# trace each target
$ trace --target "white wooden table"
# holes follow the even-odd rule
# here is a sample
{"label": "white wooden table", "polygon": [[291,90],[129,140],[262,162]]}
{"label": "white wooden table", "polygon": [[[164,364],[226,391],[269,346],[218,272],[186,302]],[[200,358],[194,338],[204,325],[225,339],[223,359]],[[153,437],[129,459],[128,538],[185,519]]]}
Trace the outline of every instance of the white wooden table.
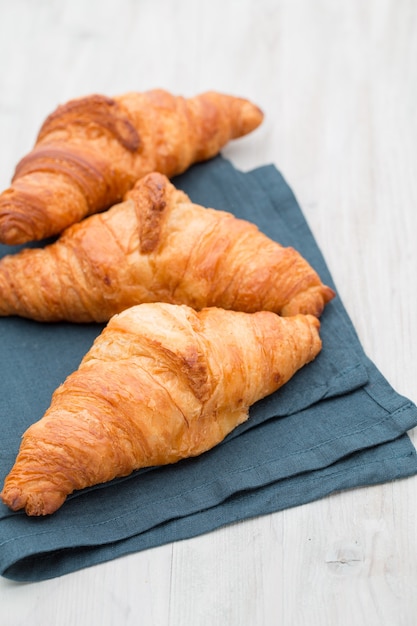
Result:
{"label": "white wooden table", "polygon": [[[210,89],[247,97],[259,104],[267,115],[261,129],[223,151],[242,170],[272,162],[280,169],[295,192],[331,270],[343,300],[369,356],[398,391],[417,402],[417,247],[417,2],[413,0],[212,0],[204,3],[193,0],[0,0],[0,188],[7,187],[16,162],[30,149],[42,121],[60,102],[94,92],[112,95],[128,91],[161,87],[186,96]],[[140,553],[39,584],[18,584],[0,579],[0,626],[132,626],[138,624],[149,626],[352,626],[414,626],[417,622],[417,478],[337,494],[314,503],[234,525],[208,535]]]}

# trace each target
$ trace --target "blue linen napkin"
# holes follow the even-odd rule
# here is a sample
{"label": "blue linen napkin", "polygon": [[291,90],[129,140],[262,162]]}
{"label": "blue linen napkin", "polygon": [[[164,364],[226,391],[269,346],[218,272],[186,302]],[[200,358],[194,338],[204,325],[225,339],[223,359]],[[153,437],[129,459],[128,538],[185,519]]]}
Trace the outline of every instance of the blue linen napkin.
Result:
{"label": "blue linen napkin", "polygon": [[[384,482],[417,474],[417,455],[406,432],[417,425],[417,408],[411,401],[396,393],[364,352],[339,296],[327,306],[321,320],[322,351],[315,361],[304,368],[282,389],[252,407],[249,420],[230,434],[223,443],[198,458],[186,460],[171,466],[141,470],[131,476],[73,494],[55,515],[44,518],[29,518],[23,512],[14,513],[0,505],[0,574],[17,581],[38,581],[58,576],[130,553],[208,532],[232,522],[302,504],[343,489]],[[52,392],[78,364],[103,325],[42,324],[17,318],[0,319],[0,482],[4,479],[14,461],[21,435],[30,423],[40,418],[48,406]],[[245,173],[238,171],[225,158],[218,157],[209,162],[195,166],[172,182],[189,194],[194,202],[228,211],[257,223],[261,230],[284,245],[293,245],[308,259],[326,283],[334,287],[330,273],[291,190],[275,167],[270,165]],[[0,257],[17,249],[0,246]]]}

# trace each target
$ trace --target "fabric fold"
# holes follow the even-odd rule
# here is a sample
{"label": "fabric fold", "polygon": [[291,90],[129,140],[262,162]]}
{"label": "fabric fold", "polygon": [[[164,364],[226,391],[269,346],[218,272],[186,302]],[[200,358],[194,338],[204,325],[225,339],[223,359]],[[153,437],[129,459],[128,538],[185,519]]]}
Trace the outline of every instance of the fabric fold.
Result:
{"label": "fabric fold", "polygon": [[[343,489],[375,484],[417,474],[417,459],[414,447],[406,433],[417,425],[417,409],[414,403],[397,393],[365,354],[341,300],[338,295],[326,308],[321,320],[322,352],[315,361],[303,369],[283,388],[252,407],[249,420],[236,429],[224,442],[204,455],[170,466],[139,471],[130,477],[73,494],[58,512],[47,518],[29,518],[23,513],[13,513],[0,505],[0,573],[14,580],[36,581],[61,575],[136,551],[201,534],[233,522],[303,504]],[[22,432],[46,410],[53,390],[75,368],[103,327],[99,325],[76,326],[68,324],[46,325],[12,318],[0,320],[0,339],[4,347],[0,357],[1,407],[0,481],[4,478],[14,460]],[[196,166],[172,182],[189,194],[193,202],[227,211],[256,223],[265,234],[285,245],[292,245],[302,253],[319,273],[323,281],[337,290],[324,260],[292,191],[275,167],[268,165],[246,173],[240,172],[221,156]],[[2,245],[0,255],[11,251]]]}
{"label": "fabric fold", "polygon": [[239,521],[309,503],[342,490],[376,485],[389,480],[402,479],[415,475],[417,463],[415,450],[406,434],[392,442],[373,447],[363,452],[351,455],[328,467],[279,481],[251,490],[238,491],[219,505],[198,510],[194,513],[173,518],[139,534],[128,534],[124,539],[88,545],[79,542],[69,547],[51,548],[46,534],[41,545],[33,543],[22,558],[22,550],[15,546],[11,551],[10,566],[6,564],[2,572],[3,576],[21,582],[34,582],[68,574],[77,570],[140,551],[182,540],[189,539]]}

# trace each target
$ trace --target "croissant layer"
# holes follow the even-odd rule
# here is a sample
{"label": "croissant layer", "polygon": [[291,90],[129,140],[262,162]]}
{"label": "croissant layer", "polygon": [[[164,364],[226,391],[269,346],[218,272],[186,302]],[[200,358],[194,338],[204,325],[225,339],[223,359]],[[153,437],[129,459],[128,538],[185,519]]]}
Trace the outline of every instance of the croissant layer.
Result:
{"label": "croissant layer", "polygon": [[225,212],[202,207],[191,202],[187,195],[175,188],[164,175],[153,173],[142,178],[128,194],[125,201],[103,213],[92,216],[67,229],[57,241],[44,248],[26,249],[14,255],[9,255],[0,260],[0,316],[17,315],[41,321],[106,322],[113,315],[135,304],[158,301],[191,306],[196,309],[214,306],[246,312],[268,310],[285,315],[308,313],[319,316],[327,302],[333,298],[334,292],[322,283],[317,273],[295,249],[281,246],[259,231],[255,225]]}
{"label": "croissant layer", "polygon": [[13,510],[24,509],[30,515],[45,515],[56,511],[73,491],[125,476],[140,468],[174,463],[185,458],[202,454],[218,444],[237,426],[248,418],[249,407],[258,400],[274,392],[320,352],[319,322],[315,316],[299,316],[284,318],[270,312],[249,314],[216,308],[208,308],[198,312],[184,305],[154,303],[135,306],[113,317],[82,361],[78,370],[71,374],[54,393],[50,407],[42,418],[26,431],[14,466],[5,481],[1,499]]}
{"label": "croissant layer", "polygon": [[45,238],[59,233],[67,227],[88,215],[106,208],[120,201],[138,178],[152,171],[158,171],[170,177],[183,172],[192,164],[215,156],[225,144],[254,130],[262,122],[263,114],[258,107],[245,99],[215,92],[207,92],[188,99],[157,89],[141,93],[131,92],[112,98],[99,95],[93,95],[71,101],[58,107],[44,122],[32,151],[17,164],[11,187],[0,194],[0,242],[12,245]]}

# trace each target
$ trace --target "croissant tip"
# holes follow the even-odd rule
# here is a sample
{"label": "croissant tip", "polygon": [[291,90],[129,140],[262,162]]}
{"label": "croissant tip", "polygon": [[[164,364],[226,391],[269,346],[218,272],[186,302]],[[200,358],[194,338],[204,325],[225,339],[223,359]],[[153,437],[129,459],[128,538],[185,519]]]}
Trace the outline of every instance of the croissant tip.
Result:
{"label": "croissant tip", "polygon": [[232,124],[232,131],[234,139],[241,137],[250,133],[256,129],[263,122],[264,114],[260,107],[248,99],[242,97],[226,94],[219,93],[215,91],[206,91],[202,96],[215,101],[224,106],[228,110]]}
{"label": "croissant tip", "polygon": [[329,302],[332,299],[336,297],[336,291],[329,287],[327,287],[329,295]]}
{"label": "croissant tip", "polygon": [[0,494],[0,498],[5,505],[9,507],[12,511],[18,511],[24,509],[27,516],[45,516],[54,513],[63,503],[66,497],[58,493],[49,492],[44,494],[28,491],[26,492],[18,486],[12,485],[4,487]]}
{"label": "croissant tip", "polygon": [[0,243],[7,245],[16,245],[26,242],[26,232],[19,226],[19,222],[7,209],[0,206]]}
{"label": "croissant tip", "polygon": [[164,174],[157,171],[154,171],[147,174],[141,178],[135,183],[135,187],[140,186],[147,183],[151,183],[161,185],[163,186],[170,183],[169,178]]}
{"label": "croissant tip", "polygon": [[255,104],[248,100],[241,98],[237,99],[237,109],[235,118],[237,127],[237,136],[243,136],[250,133],[260,126],[264,118],[264,112]]}
{"label": "croissant tip", "polygon": [[10,187],[0,195],[0,243],[7,245],[18,245],[27,243],[34,240],[39,239],[33,229],[36,220],[33,216],[38,214],[36,208],[28,203],[28,199]]}
{"label": "croissant tip", "polygon": [[20,489],[14,486],[10,487],[5,486],[0,494],[0,498],[4,504],[8,506],[12,511],[17,511],[25,507],[25,500]]}
{"label": "croissant tip", "polygon": [[0,243],[6,245],[12,246],[27,243],[30,239],[25,232],[20,229],[14,225],[10,227],[2,223],[1,218],[0,219]]}

